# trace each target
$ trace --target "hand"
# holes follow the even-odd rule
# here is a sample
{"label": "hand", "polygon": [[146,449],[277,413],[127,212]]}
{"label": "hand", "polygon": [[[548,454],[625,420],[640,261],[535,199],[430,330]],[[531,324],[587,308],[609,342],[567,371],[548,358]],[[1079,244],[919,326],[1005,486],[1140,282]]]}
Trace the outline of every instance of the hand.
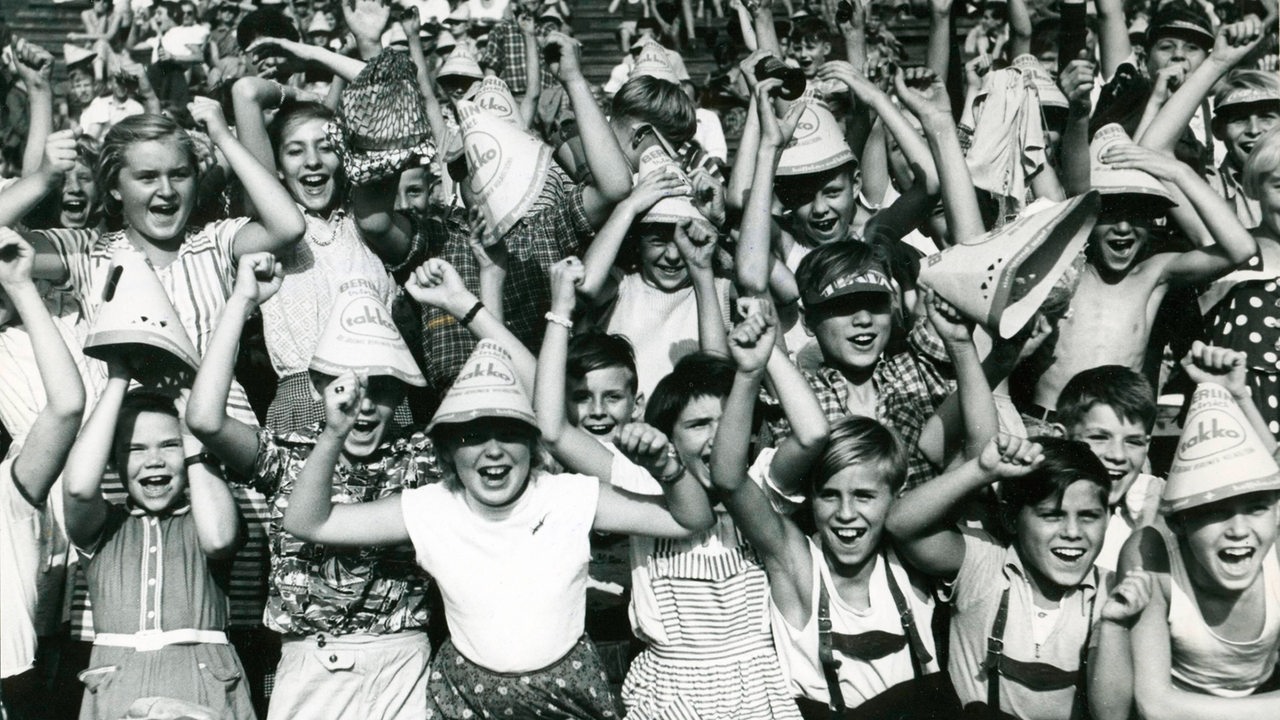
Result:
{"label": "hand", "polygon": [[1000,433],[989,441],[978,459],[979,468],[994,479],[1004,479],[1024,476],[1040,465],[1044,458],[1042,445],[1026,439]]}
{"label": "hand", "polygon": [[1094,63],[1088,58],[1087,50],[1082,50],[1079,58],[1070,61],[1064,70],[1059,74],[1058,81],[1059,87],[1066,96],[1072,108],[1087,110],[1091,108],[1091,94],[1095,81],[1095,72]]}
{"label": "hand", "polygon": [[473,293],[466,288],[465,284],[454,267],[445,260],[438,258],[430,258],[415,270],[405,284],[405,290],[419,303],[439,308],[457,317],[467,312],[474,304],[476,299]]}
{"label": "hand", "polygon": [[220,137],[229,136],[230,132],[220,103],[207,97],[196,96],[187,107],[196,123],[205,129],[211,139],[216,140]]}
{"label": "hand", "polygon": [[853,95],[865,101],[871,92],[878,92],[880,91],[863,76],[847,61],[839,60],[831,60],[822,65],[818,70],[817,77],[821,80],[829,82],[837,82],[845,84]]}
{"label": "hand", "polygon": [[1254,15],[1250,14],[1240,21],[1224,25],[1220,28],[1210,57],[1221,66],[1228,68],[1234,67],[1253,51],[1265,36],[1265,29],[1261,21]]}
{"label": "hand", "polygon": [[565,83],[582,77],[580,62],[581,45],[578,41],[560,32],[550,32],[544,40],[544,46],[558,46],[560,50],[560,60],[556,69],[556,75],[561,82]]}
{"label": "hand", "polygon": [[1250,397],[1251,393],[1247,381],[1248,373],[1246,353],[1206,344],[1196,340],[1181,363],[1189,378],[1196,383],[1213,383],[1224,386],[1236,398]]}
{"label": "hand", "polygon": [[400,10],[399,23],[407,38],[411,38],[418,37],[421,29],[421,20],[418,6],[414,5],[410,5]]}
{"label": "hand", "polygon": [[757,49],[748,55],[746,58],[739,62],[739,68],[743,74],[750,90],[754,95],[758,82],[755,73],[755,69],[759,62],[766,57],[771,57],[776,55],[771,51],[766,49]]}
{"label": "hand", "polygon": [[10,288],[32,284],[32,271],[35,254],[34,248],[17,232],[8,228],[0,228],[0,286]]}
{"label": "hand", "polygon": [[963,318],[957,309],[931,289],[926,289],[924,297],[925,308],[929,321],[946,347],[950,351],[957,347],[971,344],[973,339],[973,323]]}
{"label": "hand", "polygon": [[687,194],[687,183],[680,174],[671,166],[664,166],[655,172],[651,172],[638,180],[634,185],[631,193],[626,200],[634,214],[638,217],[646,212],[664,198]]}
{"label": "hand", "polygon": [[690,177],[693,190],[691,200],[697,210],[718,227],[723,227],[727,219],[725,192],[725,187],[706,170],[699,167]]}
{"label": "hand", "polygon": [[973,93],[981,89],[984,78],[991,69],[992,63],[992,59],[990,55],[986,53],[980,53],[964,64],[967,91]]}
{"label": "hand", "polygon": [[508,249],[503,241],[492,238],[482,212],[476,210],[470,224],[468,241],[472,254],[479,266],[480,276],[483,278],[488,277],[497,281],[505,281],[508,270]]}
{"label": "hand", "polygon": [[255,305],[261,305],[271,298],[280,288],[284,277],[283,266],[269,251],[245,254],[239,261],[233,294]]}
{"label": "hand", "polygon": [[676,471],[681,461],[673,454],[668,437],[658,429],[644,423],[626,423],[618,428],[614,442],[615,447],[631,461],[644,468],[655,478],[665,477]]}
{"label": "hand", "polygon": [[307,49],[304,44],[296,42],[283,38],[260,36],[249,44],[244,53],[252,55],[276,55],[283,54],[298,58]]}
{"label": "hand", "polygon": [[949,17],[953,3],[952,0],[929,0],[928,5],[931,15],[935,17]]}
{"label": "hand", "polygon": [[346,0],[342,5],[344,18],[348,28],[359,42],[370,44],[380,44],[382,35],[387,26],[390,15],[390,6],[381,0]]}
{"label": "hand", "polygon": [[1187,70],[1180,62],[1161,69],[1157,71],[1155,81],[1149,102],[1155,102],[1162,106],[1182,84],[1185,80]]}
{"label": "hand", "polygon": [[1101,616],[1103,620],[1131,627],[1149,603],[1152,594],[1153,578],[1148,572],[1141,570],[1130,570],[1125,577],[1112,591],[1103,606]]}
{"label": "hand", "polygon": [[777,322],[776,312],[767,297],[744,298],[739,301],[739,309],[745,311],[745,317],[729,334],[729,350],[739,372],[751,374],[763,371],[766,366],[773,349],[776,338]]}
{"label": "hand", "polygon": [[348,369],[329,383],[324,390],[323,397],[325,408],[325,433],[331,433],[340,438],[345,438],[351,431],[360,413],[360,408],[367,390],[367,378]]}
{"label": "hand", "polygon": [[943,81],[927,68],[917,68],[899,69],[895,74],[893,80],[895,90],[902,103],[924,123],[929,119],[945,117],[949,122],[951,118],[951,103]]}
{"label": "hand", "polygon": [[791,141],[800,118],[809,101],[803,97],[791,103],[780,119],[775,115],[770,92],[781,86],[782,81],[774,78],[769,78],[756,83],[756,104],[760,125],[760,146],[762,150],[767,147],[779,152]]}
{"label": "hand", "polygon": [[1136,169],[1144,171],[1162,181],[1175,181],[1179,172],[1185,167],[1170,154],[1161,153],[1130,142],[1121,142],[1106,148],[1101,155],[1102,162],[1119,169]]}
{"label": "hand", "polygon": [[149,80],[149,76],[145,67],[139,63],[130,60],[123,62],[120,66],[120,72],[126,74],[135,80],[138,85],[139,93],[145,96],[151,94],[153,91]]}
{"label": "hand", "polygon": [[1019,349],[1018,358],[1019,363],[1035,354],[1054,331],[1055,327],[1045,315],[1037,312],[1030,324],[1031,330]]}
{"label": "hand", "polygon": [[14,50],[13,57],[16,71],[27,88],[29,92],[49,91],[51,87],[50,82],[54,65],[53,56],[43,48],[20,38],[12,44]]}
{"label": "hand", "polygon": [[550,266],[551,312],[566,317],[571,317],[577,303],[577,292],[581,285],[585,276],[585,269],[581,260],[574,256],[568,256]]}
{"label": "hand", "polygon": [[64,130],[50,134],[47,138],[41,164],[41,171],[57,177],[61,177],[74,168],[77,158],[77,145],[74,131]]}
{"label": "hand", "polygon": [[708,223],[689,219],[685,219],[676,224],[673,235],[674,241],[692,279],[710,278],[712,274],[712,263],[717,247],[716,243],[717,233]]}

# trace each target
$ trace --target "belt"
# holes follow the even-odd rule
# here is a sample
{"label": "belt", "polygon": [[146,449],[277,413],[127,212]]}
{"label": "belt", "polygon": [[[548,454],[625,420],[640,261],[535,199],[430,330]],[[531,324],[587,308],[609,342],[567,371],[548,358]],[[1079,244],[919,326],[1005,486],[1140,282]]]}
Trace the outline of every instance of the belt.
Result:
{"label": "belt", "polygon": [[1024,415],[1038,421],[1049,423],[1055,423],[1057,420],[1056,410],[1048,409],[1033,403],[1028,403],[1018,409]]}
{"label": "belt", "polygon": [[223,631],[188,629],[179,629],[167,631],[147,631],[131,634],[101,633],[96,634],[93,644],[97,646],[126,647],[142,652],[158,650],[166,646],[182,644],[230,644],[226,635]]}

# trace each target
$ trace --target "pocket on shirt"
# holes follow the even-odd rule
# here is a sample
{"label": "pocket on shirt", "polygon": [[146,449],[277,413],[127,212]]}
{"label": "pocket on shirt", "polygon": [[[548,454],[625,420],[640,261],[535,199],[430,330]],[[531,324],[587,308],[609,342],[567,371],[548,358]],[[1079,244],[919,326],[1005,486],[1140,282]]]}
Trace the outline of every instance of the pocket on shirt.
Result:
{"label": "pocket on shirt", "polygon": [[116,665],[107,665],[84,670],[77,675],[78,679],[84,684],[87,691],[94,694],[104,691],[110,682],[115,678],[120,666]]}

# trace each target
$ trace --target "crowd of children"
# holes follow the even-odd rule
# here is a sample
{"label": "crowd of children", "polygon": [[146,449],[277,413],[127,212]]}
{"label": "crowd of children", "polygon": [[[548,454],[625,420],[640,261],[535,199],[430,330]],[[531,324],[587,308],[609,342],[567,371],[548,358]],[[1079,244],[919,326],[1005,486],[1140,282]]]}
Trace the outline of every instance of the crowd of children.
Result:
{"label": "crowd of children", "polygon": [[[984,2],[612,1],[624,56],[602,87],[589,82],[573,21],[586,0],[94,1],[58,59],[4,28],[0,120],[0,719],[467,718],[1139,720],[1280,718],[1280,18],[1275,0],[988,0]],[[705,39],[718,65],[699,92],[685,62]]]}

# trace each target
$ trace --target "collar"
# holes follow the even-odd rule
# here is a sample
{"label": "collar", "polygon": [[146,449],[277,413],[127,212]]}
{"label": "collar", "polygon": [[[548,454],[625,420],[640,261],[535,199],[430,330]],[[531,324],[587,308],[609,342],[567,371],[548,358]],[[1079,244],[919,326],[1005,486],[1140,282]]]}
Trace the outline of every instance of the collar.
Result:
{"label": "collar", "polygon": [[[183,505],[159,515],[153,515],[161,519],[182,516],[188,514],[191,509],[189,498],[186,498]],[[129,514],[134,517],[154,516],[144,509],[136,505],[131,497],[126,498],[125,506]]]}
{"label": "collar", "polygon": [[[1003,568],[1005,576],[1012,585],[1015,577],[1030,586],[1032,580],[1014,544],[1010,544],[1006,548]],[[1080,584],[1068,590],[1062,599],[1075,595],[1078,590],[1084,604],[1097,593],[1099,580],[1099,569],[1095,563]],[[1081,612],[1087,612],[1088,608],[1086,603]]]}

